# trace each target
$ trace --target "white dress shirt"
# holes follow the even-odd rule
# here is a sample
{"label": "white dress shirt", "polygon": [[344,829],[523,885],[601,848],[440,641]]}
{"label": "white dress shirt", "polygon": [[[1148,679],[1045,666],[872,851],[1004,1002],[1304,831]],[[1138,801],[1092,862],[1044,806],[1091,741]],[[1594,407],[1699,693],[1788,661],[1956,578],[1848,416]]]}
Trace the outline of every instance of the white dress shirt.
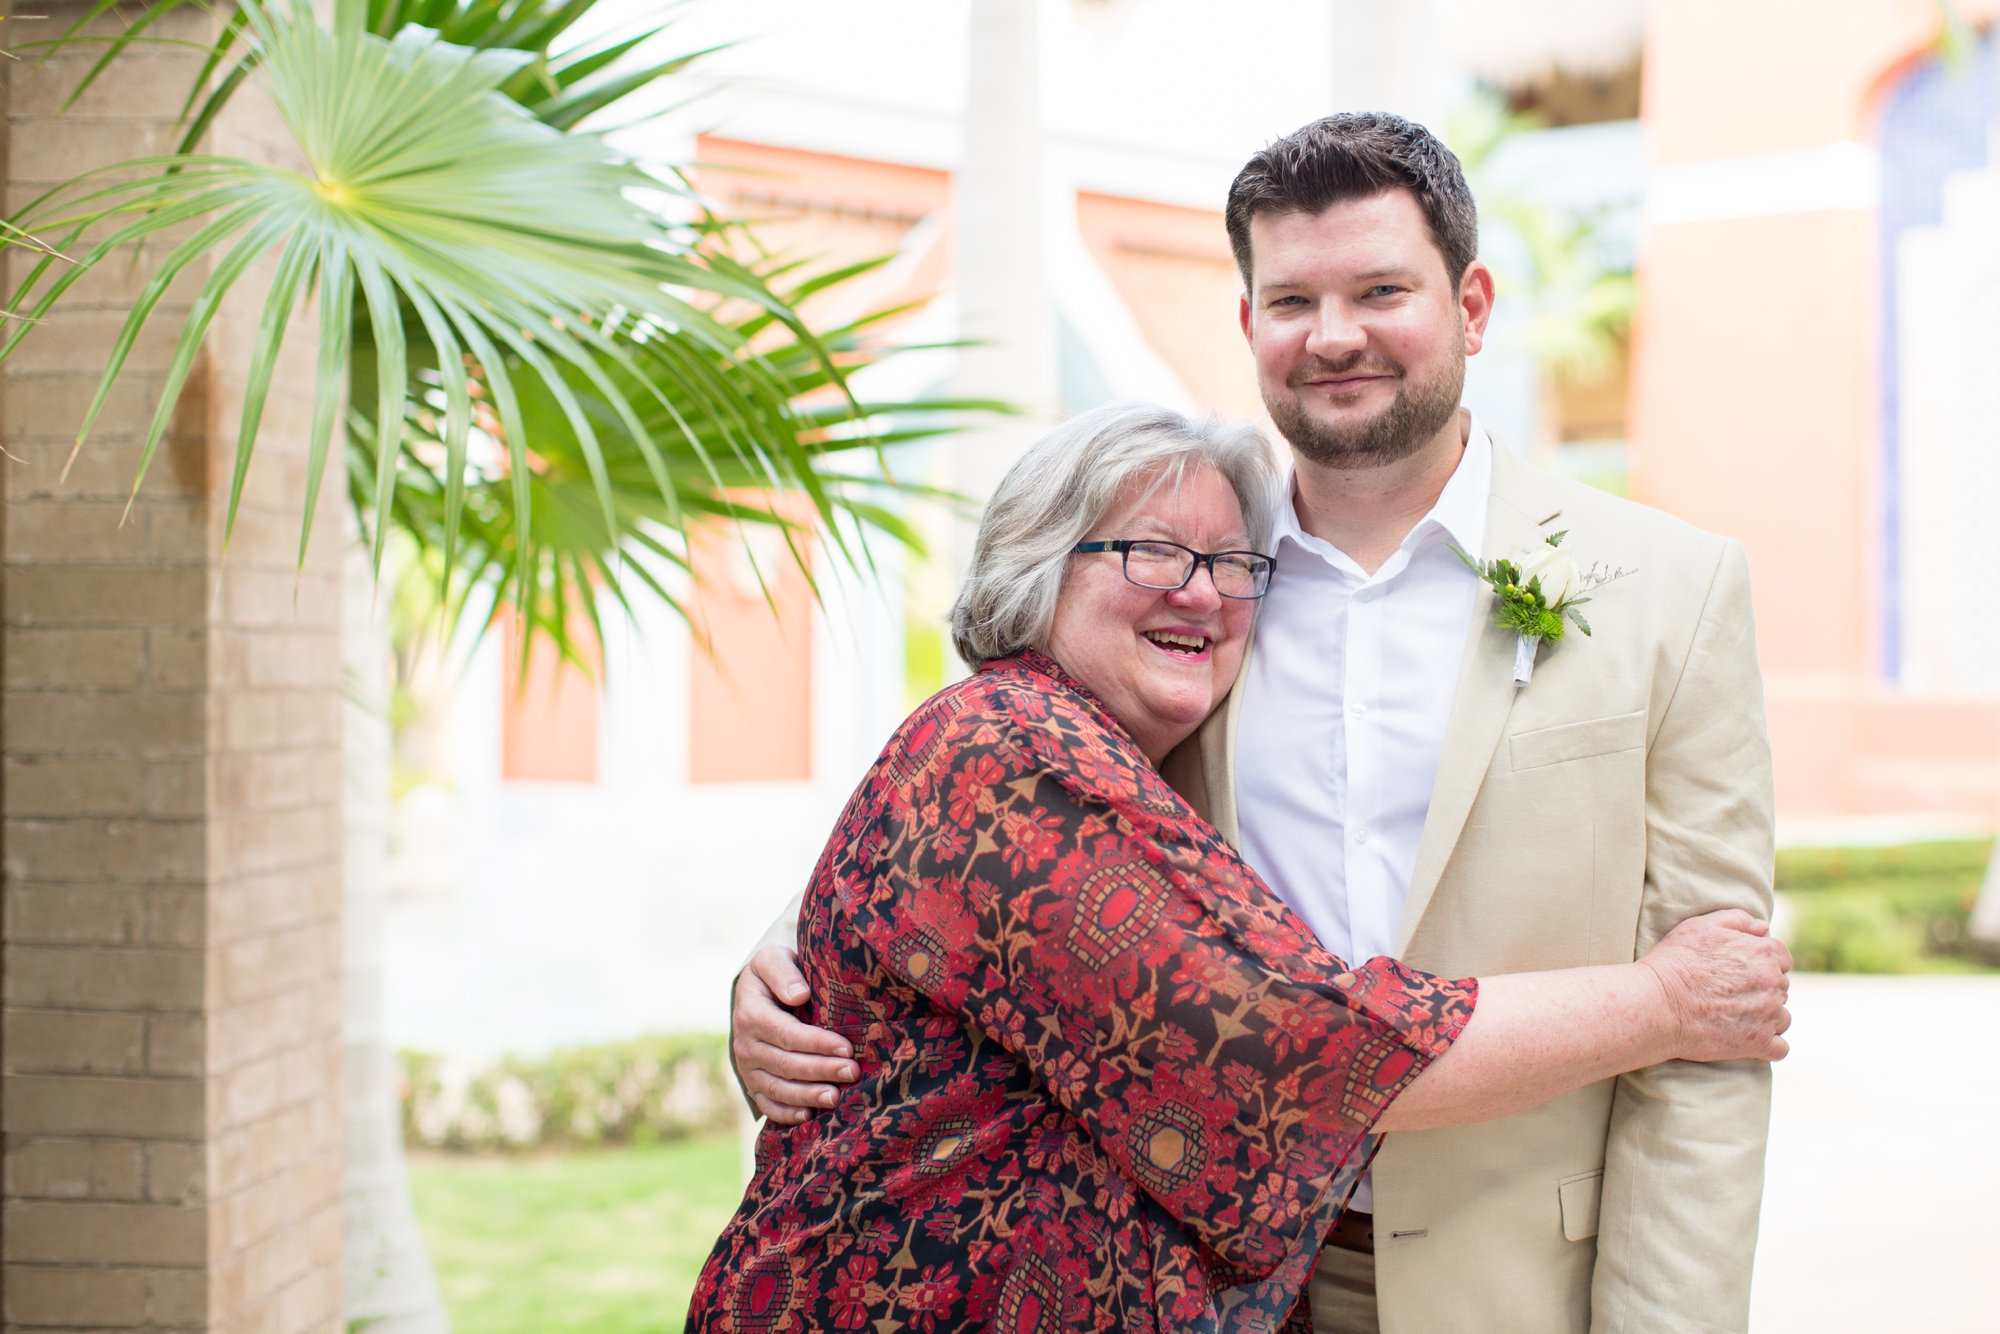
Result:
{"label": "white dress shirt", "polygon": [[[1327,949],[1352,965],[1393,953],[1429,804],[1479,585],[1450,547],[1481,555],[1492,483],[1492,441],[1474,419],[1459,464],[1432,509],[1372,577],[1339,549],[1301,529],[1293,503],[1281,505],[1273,545],[1277,568],[1257,621],[1236,731],[1234,776],[1243,855],[1264,881],[1310,925]],[[1349,1207],[1372,1213],[1372,1189],[1364,1177]]]}

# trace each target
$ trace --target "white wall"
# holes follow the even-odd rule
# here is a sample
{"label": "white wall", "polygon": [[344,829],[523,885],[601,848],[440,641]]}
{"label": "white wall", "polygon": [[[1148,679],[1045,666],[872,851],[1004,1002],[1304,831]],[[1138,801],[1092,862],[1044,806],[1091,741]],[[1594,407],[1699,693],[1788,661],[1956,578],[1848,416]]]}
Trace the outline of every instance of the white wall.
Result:
{"label": "white wall", "polygon": [[1993,572],[2000,521],[2000,414],[1996,414],[1993,387],[2000,378],[2000,332],[1993,313],[2000,305],[2000,169],[1958,172],[1945,181],[1941,224],[1904,230],[1898,240],[1901,444],[1904,617],[1903,686],[1922,693],[1963,696],[2000,694],[2000,584]]}
{"label": "white wall", "polygon": [[496,638],[482,646],[466,671],[447,725],[452,786],[406,798],[387,961],[391,1039],[396,1046],[467,1053],[522,1051],[664,1031],[724,1029],[728,980],[777,909],[805,884],[842,804],[903,714],[899,554],[878,547],[886,578],[878,587],[819,562],[826,607],[816,619],[812,782],[694,786],[687,782],[688,635],[670,611],[642,603],[640,627],[607,621],[607,682],[599,713],[598,782],[592,785],[502,782],[500,776],[502,649]]}

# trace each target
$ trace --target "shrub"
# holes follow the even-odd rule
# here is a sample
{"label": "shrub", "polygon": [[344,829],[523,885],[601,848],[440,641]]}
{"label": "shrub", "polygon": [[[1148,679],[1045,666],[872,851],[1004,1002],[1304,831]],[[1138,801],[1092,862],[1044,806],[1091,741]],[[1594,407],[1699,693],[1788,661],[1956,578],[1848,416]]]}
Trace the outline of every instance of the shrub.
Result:
{"label": "shrub", "polygon": [[1991,846],[1985,839],[1873,848],[1788,849],[1778,852],[1776,883],[1794,913],[1790,943],[1801,970],[1858,973],[1902,973],[1977,969],[1981,959],[1967,931],[1967,920],[1977,898]]}
{"label": "shrub", "polygon": [[1921,928],[1914,922],[1893,912],[1884,894],[1866,891],[1832,891],[1792,898],[1795,914],[1791,943],[1797,967],[1803,971],[1853,973],[1902,973],[1918,971],[1923,948]]}
{"label": "shrub", "polygon": [[728,1125],[734,1114],[735,1085],[725,1063],[723,1038],[703,1035],[647,1037],[624,1042],[560,1050],[540,1058],[510,1057],[481,1061],[408,1051],[400,1053],[403,1075],[402,1104],[405,1141],[414,1146],[475,1150],[658,1142]]}

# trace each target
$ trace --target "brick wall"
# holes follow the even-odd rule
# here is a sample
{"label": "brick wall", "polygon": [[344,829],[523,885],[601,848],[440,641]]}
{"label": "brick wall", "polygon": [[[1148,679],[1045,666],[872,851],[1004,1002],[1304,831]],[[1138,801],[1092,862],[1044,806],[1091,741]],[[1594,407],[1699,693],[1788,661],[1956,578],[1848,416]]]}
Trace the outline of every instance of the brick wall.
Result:
{"label": "brick wall", "polygon": [[[114,332],[147,267],[118,263],[93,274],[0,371],[0,485],[4,485],[4,770],[4,1029],[0,1029],[0,1124],[4,1124],[4,1212],[0,1212],[0,1327],[325,1332],[340,1325],[338,501],[322,505],[304,572],[295,567],[313,370],[310,332],[297,328],[274,391],[227,561],[220,524],[259,283],[224,311],[129,519],[120,522],[176,325],[169,311],[147,338],[65,481],[60,472]],[[185,50],[137,49],[64,116],[55,113],[94,52],[46,63],[8,63],[6,154],[10,211],[50,183],[93,165],[172,148],[175,116],[200,63]],[[241,95],[208,144],[211,151],[276,160],[293,150],[270,108]],[[181,10],[165,35],[204,40],[212,20]],[[54,4],[35,35],[66,29],[78,10]],[[183,311],[205,272],[183,279],[167,306]]]}

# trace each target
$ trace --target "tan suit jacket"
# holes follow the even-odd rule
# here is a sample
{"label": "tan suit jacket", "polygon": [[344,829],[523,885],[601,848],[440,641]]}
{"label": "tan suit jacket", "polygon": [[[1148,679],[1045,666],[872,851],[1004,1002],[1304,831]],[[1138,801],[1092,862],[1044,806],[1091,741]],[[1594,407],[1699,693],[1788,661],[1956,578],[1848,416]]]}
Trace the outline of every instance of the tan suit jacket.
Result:
{"label": "tan suit jacket", "polygon": [[[1513,686],[1514,636],[1492,625],[1493,594],[1482,588],[1450,715],[1435,786],[1399,934],[1399,957],[1417,968],[1451,977],[1629,962],[1686,916],[1732,906],[1768,919],[1773,861],[1772,779],[1747,568],[1741,547],[1654,511],[1537,470],[1497,447],[1485,556],[1522,555],[1559,530],[1577,559],[1638,571],[1600,591],[1586,611],[1595,634],[1543,645],[1529,686]],[[1674,1063],[1590,1086],[1531,1111],[1482,1125],[1387,1136],[1374,1168],[1377,1297],[1383,1334],[1625,1334],[1715,1334],[1746,1329],[1769,1105],[1769,1065]],[[1233,768],[1234,697],[1162,766],[1171,782],[1234,843],[1238,837]]]}
{"label": "tan suit jacket", "polygon": [[[1430,973],[1459,977],[1632,961],[1686,916],[1732,906],[1769,918],[1773,861],[1772,777],[1745,559],[1739,546],[1659,513],[1534,469],[1496,447],[1485,556],[1522,555],[1561,529],[1578,561],[1637,569],[1599,593],[1586,612],[1595,633],[1543,646],[1530,685],[1513,686],[1514,636],[1493,627],[1491,591],[1479,595],[1399,937],[1399,957]],[[1529,1112],[1475,1126],[1389,1135],[1374,1166],[1377,1295],[1383,1334],[1740,1334],[1746,1325],[1769,1107],[1769,1066],[1758,1062],[1706,1065],[1674,1062],[1593,1085]],[[1233,782],[1234,695],[1162,767],[1171,783],[1234,843],[1239,837]],[[796,903],[765,938],[794,940]]]}

